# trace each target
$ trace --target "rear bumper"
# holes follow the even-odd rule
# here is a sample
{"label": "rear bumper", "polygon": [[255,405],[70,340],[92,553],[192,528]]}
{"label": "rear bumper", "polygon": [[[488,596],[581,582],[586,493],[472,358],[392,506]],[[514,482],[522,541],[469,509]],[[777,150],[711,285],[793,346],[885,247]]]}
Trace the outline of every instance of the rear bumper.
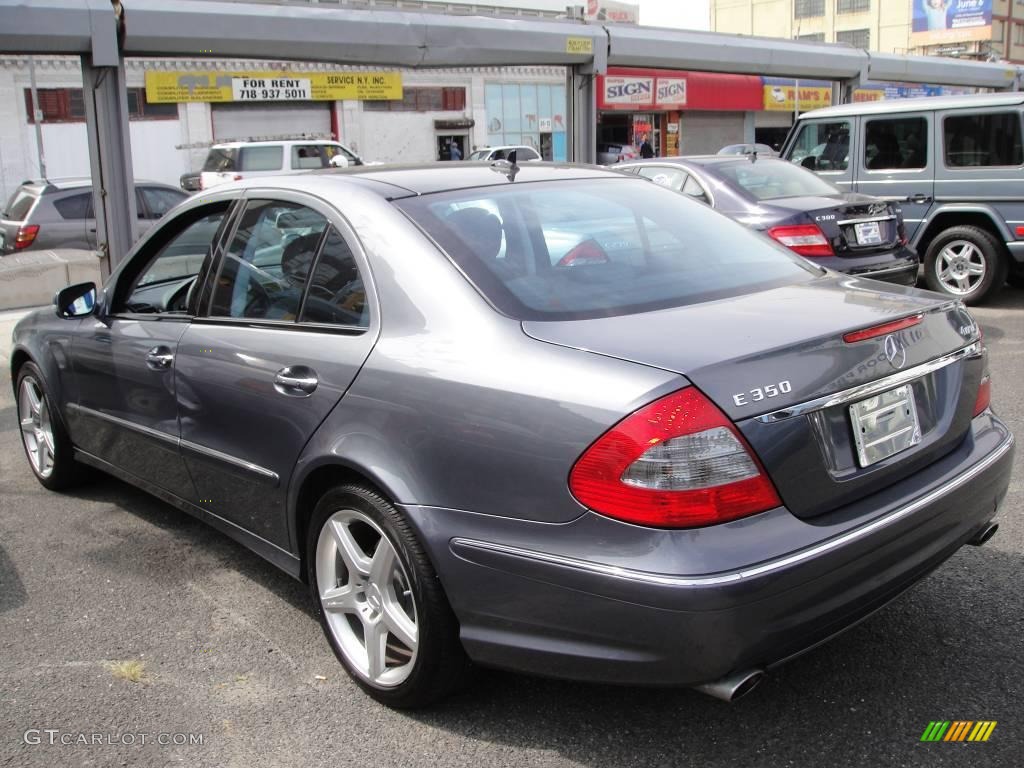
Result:
{"label": "rear bumper", "polygon": [[890,282],[903,285],[912,285],[916,283],[920,261],[915,251],[906,247],[902,247],[897,250],[868,256],[840,256],[812,260],[815,264],[847,274]]}
{"label": "rear bumper", "polygon": [[479,663],[558,677],[633,684],[686,685],[713,680],[734,671],[773,665],[802,652],[856,623],[936,568],[987,524],[1007,490],[1014,442],[1007,428],[989,413],[975,419],[970,435],[956,451],[909,479],[843,510],[808,521],[796,518],[783,508],[702,530],[667,531],[622,524],[592,513],[562,525],[530,523],[438,508],[405,507],[426,542],[459,620],[467,653]]}

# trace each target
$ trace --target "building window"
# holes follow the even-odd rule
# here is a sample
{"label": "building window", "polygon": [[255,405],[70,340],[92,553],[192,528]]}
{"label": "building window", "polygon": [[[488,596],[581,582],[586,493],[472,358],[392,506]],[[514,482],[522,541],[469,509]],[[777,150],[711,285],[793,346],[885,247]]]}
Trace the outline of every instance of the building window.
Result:
{"label": "building window", "polygon": [[[44,123],[63,122],[80,122],[86,120],[83,92],[81,88],[42,88],[37,90]],[[178,119],[178,104],[154,104],[147,102],[144,88],[129,88],[127,92],[127,100],[130,119]],[[34,121],[34,112],[30,88],[24,90],[28,121],[31,125]]]}
{"label": "building window", "polygon": [[850,30],[838,31],[836,34],[836,42],[848,44],[856,48],[866,49],[870,47],[870,29],[858,29],[856,30]]}
{"label": "building window", "polygon": [[870,4],[871,0],[837,0],[837,4],[836,9],[838,14],[862,12],[866,12],[870,10]]}
{"label": "building window", "polygon": [[795,18],[808,18],[824,16],[825,4],[825,0],[795,0],[794,5],[794,14]]}
{"label": "building window", "polygon": [[1014,24],[1014,45],[1024,45],[1024,24]]}
{"label": "building window", "polygon": [[447,111],[464,112],[466,107],[466,89],[462,87],[404,87],[402,100],[368,101],[363,101],[363,109],[369,111],[397,111],[416,112]]}
{"label": "building window", "polygon": [[825,37],[824,33],[814,33],[808,34],[798,35],[795,39],[804,41],[815,42],[825,42]]}

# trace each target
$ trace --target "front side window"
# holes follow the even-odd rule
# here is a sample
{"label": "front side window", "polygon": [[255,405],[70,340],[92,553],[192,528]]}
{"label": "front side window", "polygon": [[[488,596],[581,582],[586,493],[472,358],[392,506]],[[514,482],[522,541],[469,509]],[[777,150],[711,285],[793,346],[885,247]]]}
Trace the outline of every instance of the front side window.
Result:
{"label": "front side window", "polygon": [[361,165],[362,163],[358,156],[348,150],[344,146],[337,144],[322,145],[327,163],[335,156],[340,155],[346,158],[350,165]]}
{"label": "front side window", "polygon": [[283,169],[283,145],[271,145],[267,146],[248,146],[240,149],[240,172],[277,171]]}
{"label": "front side window", "polygon": [[406,198],[395,203],[448,254],[470,280],[502,313],[523,320],[565,320],[618,315],[696,303],[809,280],[819,271],[759,234],[726,219],[705,206],[681,199],[678,194],[643,180],[623,176],[595,181],[525,183]]}
{"label": "front side window", "polygon": [[137,255],[145,262],[134,274],[127,272],[123,278],[128,284],[124,290],[118,288],[114,307],[115,311],[145,313],[185,312],[187,293],[207,258],[211,258],[215,239],[229,207],[229,203],[219,203],[202,211],[194,212],[188,222],[165,237],[158,233],[153,242],[157,252],[147,259],[145,250]]}
{"label": "front side window", "polygon": [[998,166],[1018,166],[1024,163],[1024,153],[1022,149],[1021,116],[1016,112],[964,115],[954,115],[944,118],[943,125],[945,164],[951,168],[964,168]]}
{"label": "front side window", "polygon": [[268,200],[253,200],[248,203],[239,223],[236,234],[226,252],[214,287],[211,316],[294,321],[299,315],[304,287],[328,222],[322,215],[304,206],[288,202]]}
{"label": "front side window", "polygon": [[890,119],[874,119],[866,121],[865,138],[864,167],[870,170],[921,169],[927,167],[928,137],[928,121],[923,117],[902,117]]}
{"label": "front side window", "polygon": [[844,120],[835,122],[808,122],[802,125],[796,140],[790,150],[788,160],[814,171],[844,171],[848,168],[850,136],[850,124]]}
{"label": "front side window", "polygon": [[326,147],[319,145],[294,145],[292,148],[291,167],[294,169],[313,169],[325,167],[327,166],[328,157],[325,152]]}

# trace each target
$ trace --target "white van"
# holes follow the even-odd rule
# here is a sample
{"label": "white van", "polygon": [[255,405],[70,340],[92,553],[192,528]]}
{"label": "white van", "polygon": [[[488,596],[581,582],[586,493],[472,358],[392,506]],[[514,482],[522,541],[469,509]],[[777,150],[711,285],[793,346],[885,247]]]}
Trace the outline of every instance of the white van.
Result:
{"label": "white van", "polygon": [[346,167],[350,165],[364,165],[363,160],[354,152],[338,142],[312,139],[276,140],[247,140],[219,143],[211,146],[200,175],[200,189],[206,190],[223,183],[251,177],[288,174],[300,171],[329,167]]}

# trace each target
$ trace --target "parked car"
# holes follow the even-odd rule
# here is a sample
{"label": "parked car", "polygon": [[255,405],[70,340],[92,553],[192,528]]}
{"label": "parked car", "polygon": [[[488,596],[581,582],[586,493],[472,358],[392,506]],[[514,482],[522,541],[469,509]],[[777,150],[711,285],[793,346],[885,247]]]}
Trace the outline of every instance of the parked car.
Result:
{"label": "parked car", "polygon": [[192,171],[181,175],[179,181],[180,186],[183,191],[190,193],[201,190],[200,180],[201,172],[197,171]]}
{"label": "parked car", "polygon": [[614,143],[599,143],[597,146],[597,153],[596,160],[599,165],[612,165],[617,163],[640,159],[640,152],[638,148],[630,145]]}
{"label": "parked car", "polygon": [[[15,191],[0,214],[0,255],[32,249],[75,248],[93,250],[97,245],[92,183],[88,177],[25,181]],[[158,182],[136,181],[136,200],[138,220],[138,231],[140,235],[169,210],[187,197],[180,189]]]}
{"label": "parked car", "polygon": [[521,145],[502,145],[504,146],[485,147],[474,150],[467,159],[473,161],[492,161],[506,159],[510,152],[516,151],[516,162],[540,160],[541,156],[537,151],[530,147]]}
{"label": "parked car", "polygon": [[866,195],[844,192],[810,172],[779,159],[718,154],[720,155],[654,159],[620,166],[622,171],[638,174],[706,204],[771,238],[820,265],[843,273],[914,286],[918,276],[919,258],[908,246],[900,206]]}
{"label": "parked car", "polygon": [[723,147],[716,153],[719,155],[750,155],[755,153],[760,157],[777,157],[778,153],[771,147],[765,144],[755,143],[744,143],[742,144],[731,144]]}
{"label": "parked car", "polygon": [[[895,598],[966,544],[987,541],[1011,476],[1013,435],[991,410],[986,355],[979,327],[960,301],[823,270],[708,208],[640,178],[594,168],[527,162],[508,175],[478,164],[354,170],[242,181],[189,199],[133,249],[104,286],[74,285],[15,327],[10,361],[21,434],[31,470],[46,489],[68,489],[88,466],[113,474],[199,517],[306,583],[331,647],[355,681],[375,698],[392,706],[422,705],[443,696],[465,674],[467,662],[570,678],[630,684],[691,685],[728,700],[749,691],[768,666],[818,645]],[[582,239],[556,261],[548,251],[569,232]]]}
{"label": "parked car", "polygon": [[364,161],[352,150],[338,142],[314,139],[284,139],[259,141],[235,141],[216,144],[210,148],[200,175],[200,189],[207,190],[221,184],[246,178],[291,174],[297,171],[363,165]]}
{"label": "parked car", "polygon": [[846,190],[878,196],[902,206],[910,243],[922,256],[927,287],[973,304],[991,298],[1009,278],[1014,283],[1024,282],[1024,144],[1021,121],[1024,105],[1024,93],[996,93],[854,103],[805,112],[794,126],[781,153],[783,158],[800,164]]}

